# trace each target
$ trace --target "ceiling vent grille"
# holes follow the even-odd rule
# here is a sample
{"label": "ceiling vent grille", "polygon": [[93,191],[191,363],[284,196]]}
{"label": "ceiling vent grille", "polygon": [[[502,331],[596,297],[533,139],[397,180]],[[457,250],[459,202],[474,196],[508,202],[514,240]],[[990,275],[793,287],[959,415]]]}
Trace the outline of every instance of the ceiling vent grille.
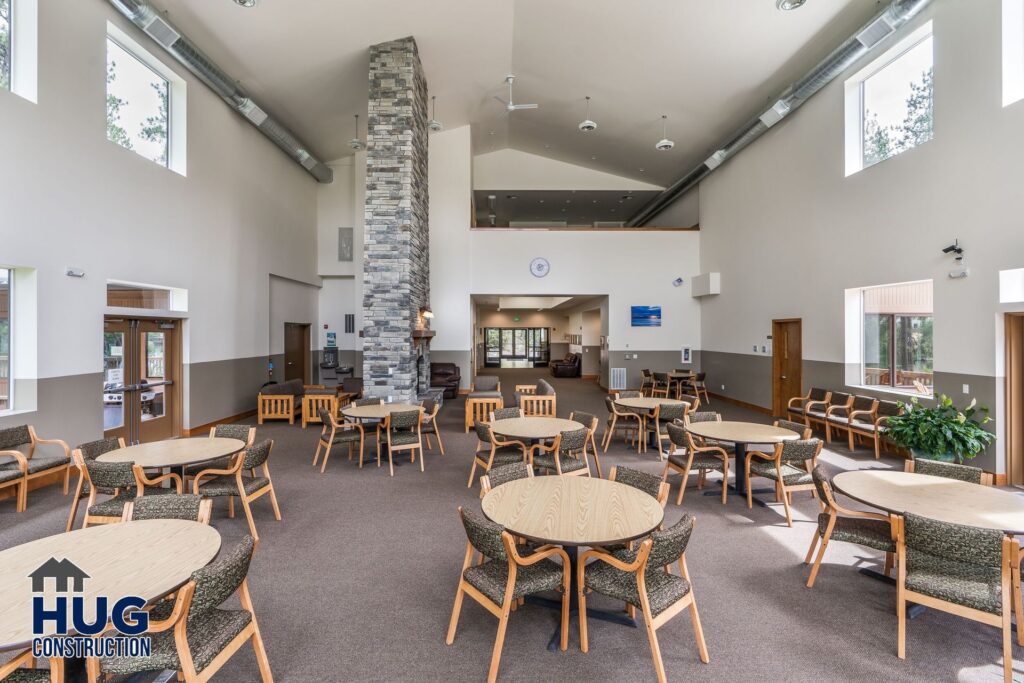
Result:
{"label": "ceiling vent grille", "polygon": [[143,30],[166,49],[170,49],[182,36],[160,17],[154,15],[147,25],[143,26]]}
{"label": "ceiling vent grille", "polygon": [[615,390],[625,390],[627,387],[627,372],[626,368],[610,368],[610,389]]}
{"label": "ceiling vent grille", "polygon": [[882,16],[871,23],[857,34],[856,40],[869,50],[895,31],[894,27],[888,22],[886,17]]}

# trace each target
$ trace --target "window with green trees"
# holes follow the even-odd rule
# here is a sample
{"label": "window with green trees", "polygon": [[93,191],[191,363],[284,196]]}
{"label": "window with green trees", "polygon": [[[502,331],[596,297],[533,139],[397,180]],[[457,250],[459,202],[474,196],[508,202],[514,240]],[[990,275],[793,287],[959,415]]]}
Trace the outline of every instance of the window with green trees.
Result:
{"label": "window with green trees", "polygon": [[164,166],[168,165],[170,86],[168,80],[156,72],[137,56],[112,39],[107,40],[106,82],[107,86],[106,109],[107,139]]}
{"label": "window with green trees", "polygon": [[11,86],[12,66],[12,0],[0,0],[0,89],[9,90]]}
{"label": "window with green trees", "polygon": [[930,394],[933,383],[933,298],[931,281],[918,282],[867,288],[862,291],[863,369],[863,384],[869,386],[886,386],[901,390]]}

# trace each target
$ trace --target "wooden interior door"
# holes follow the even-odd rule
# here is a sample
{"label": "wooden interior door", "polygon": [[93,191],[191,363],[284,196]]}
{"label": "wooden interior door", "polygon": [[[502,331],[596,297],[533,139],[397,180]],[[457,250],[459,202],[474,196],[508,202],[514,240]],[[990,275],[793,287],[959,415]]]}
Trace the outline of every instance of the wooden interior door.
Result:
{"label": "wooden interior door", "polygon": [[285,323],[285,380],[300,379],[305,383],[309,382],[310,324]]}
{"label": "wooden interior door", "polygon": [[774,320],[772,337],[773,345],[773,414],[778,417],[785,417],[788,400],[792,397],[802,395],[802,321],[798,319]]}
{"label": "wooden interior door", "polygon": [[1005,406],[1006,410],[1006,469],[1009,485],[1024,485],[1024,314],[1007,314],[1005,318],[1006,356],[1005,360],[1006,388]]}

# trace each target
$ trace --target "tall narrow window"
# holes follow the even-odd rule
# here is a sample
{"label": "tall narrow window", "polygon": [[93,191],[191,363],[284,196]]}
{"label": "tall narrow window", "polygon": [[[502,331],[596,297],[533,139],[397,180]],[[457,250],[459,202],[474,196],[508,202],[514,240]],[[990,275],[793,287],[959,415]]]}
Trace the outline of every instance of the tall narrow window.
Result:
{"label": "tall narrow window", "polygon": [[918,282],[867,288],[862,290],[863,370],[863,386],[886,386],[899,390],[930,394],[933,383],[933,298],[931,281]]}
{"label": "tall narrow window", "polygon": [[0,410],[8,410],[12,408],[13,402],[12,392],[11,351],[11,271],[7,269],[0,269]]}
{"label": "tall narrow window", "polygon": [[150,67],[147,63],[114,40],[108,38],[106,74],[107,95],[106,102],[107,134],[108,139],[148,159],[164,166],[169,166],[170,132],[170,100],[171,90],[169,80]]}
{"label": "tall narrow window", "polygon": [[934,104],[933,89],[933,42],[931,24],[927,24],[848,81],[846,85],[847,176],[930,141],[933,137]]}
{"label": "tall narrow window", "polygon": [[13,31],[12,0],[0,0],[0,89],[8,90],[11,88],[13,55],[12,42]]}

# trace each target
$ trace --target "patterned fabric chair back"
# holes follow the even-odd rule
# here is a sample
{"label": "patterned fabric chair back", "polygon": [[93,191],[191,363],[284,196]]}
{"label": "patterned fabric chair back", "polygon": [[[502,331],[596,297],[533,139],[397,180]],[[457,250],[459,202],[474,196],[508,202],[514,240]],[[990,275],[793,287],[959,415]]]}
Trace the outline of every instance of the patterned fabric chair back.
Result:
{"label": "patterned fabric chair back", "polygon": [[964,569],[964,578],[978,580],[978,567],[990,569],[989,574],[998,581],[1001,569],[1003,533],[999,530],[985,529],[938,521],[906,512],[903,524],[906,549],[907,571],[924,570],[940,566],[947,571],[959,567]]}
{"label": "patterned fabric chair back", "polygon": [[460,507],[460,515],[470,544],[483,555],[494,560],[508,560],[501,535],[504,530],[502,526],[488,520],[481,515]]}
{"label": "patterned fabric chair back", "polygon": [[559,456],[569,455],[583,451],[588,433],[588,429],[580,429],[578,430],[564,431],[560,433]]}
{"label": "patterned fabric chair back", "polygon": [[830,402],[830,406],[843,406],[849,401],[852,396],[851,394],[840,392],[833,392]]}
{"label": "patterned fabric chair back", "polygon": [[793,440],[782,442],[782,449],[781,462],[786,463],[802,463],[807,460],[815,460],[822,447],[822,440],[815,438],[805,440]]}
{"label": "patterned fabric chair back", "polygon": [[605,404],[608,411],[609,415],[614,412],[614,402],[611,396],[607,395],[604,398]]}
{"label": "patterned fabric chair back", "polygon": [[578,411],[574,411],[570,416],[571,419],[584,425],[584,427],[588,430],[595,428],[595,421],[597,421],[597,417],[589,413]]}
{"label": "patterned fabric chair back", "polygon": [[321,422],[325,427],[330,426],[336,424],[331,413],[326,407],[322,406],[317,409],[318,418],[319,417]]}
{"label": "patterned fabric chair back", "polygon": [[660,568],[676,562],[684,554],[691,536],[694,524],[694,517],[687,512],[676,524],[669,528],[661,531],[656,531],[651,534],[652,545],[647,564],[648,569]]}
{"label": "patterned fabric chair back", "polygon": [[27,424],[18,426],[0,429],[0,450],[15,450],[20,446],[31,444],[31,435]]}
{"label": "patterned fabric chair back", "polygon": [[662,481],[661,477],[628,467],[618,466],[616,468],[614,481],[634,488],[643,491],[648,494],[657,499],[660,492]]}
{"label": "patterned fabric chair back", "polygon": [[690,409],[693,410],[699,407],[700,401],[699,397],[692,395],[684,394],[680,396],[680,400],[684,401],[690,405]]}
{"label": "patterned fabric chair back", "polygon": [[894,401],[886,401],[884,400],[879,402],[877,410],[877,415],[880,417],[893,417],[901,414],[902,410],[898,402]]}
{"label": "patterned fabric chair back", "polygon": [[684,448],[688,446],[687,436],[687,432],[684,427],[679,425],[676,423],[670,423],[667,427],[667,431],[672,445],[676,448]]}
{"label": "patterned fabric chair back", "polygon": [[780,419],[775,422],[775,426],[793,431],[802,436],[805,432],[807,428],[805,424],[784,419]]}
{"label": "patterned fabric chair back", "polygon": [[134,490],[136,486],[136,481],[131,462],[109,463],[86,459],[85,464],[90,483],[97,488],[106,489],[112,489],[116,488]]}
{"label": "patterned fabric chair back", "polygon": [[144,496],[133,501],[133,507],[132,520],[176,519],[194,521],[198,521],[200,508],[203,497],[195,494],[185,494],[181,495],[166,495]]}
{"label": "patterned fabric chair back", "polygon": [[835,499],[832,494],[831,481],[831,477],[823,465],[817,465],[812,471],[812,477],[818,496],[820,502],[831,507],[831,501]]}
{"label": "patterned fabric chair back", "polygon": [[493,439],[492,432],[489,423],[480,421],[477,421],[474,425],[479,441],[488,444],[493,444]]}
{"label": "patterned fabric chair back", "polygon": [[215,426],[213,436],[217,438],[230,438],[240,440],[248,445],[249,443],[251,426],[239,424],[219,424]]}
{"label": "patterned fabric chair back", "polygon": [[232,550],[205,567],[193,572],[191,578],[196,584],[188,616],[190,622],[201,619],[225,602],[241,585],[247,575],[255,545],[254,539],[247,534]]}
{"label": "patterned fabric chair back", "polygon": [[665,384],[669,381],[669,377],[668,373],[658,372],[654,372],[653,376],[655,383],[660,384]]}
{"label": "patterned fabric chair back", "polygon": [[430,398],[422,400],[422,406],[424,409],[426,416],[432,415],[437,407],[436,401]]}
{"label": "patterned fabric chair back", "polygon": [[716,422],[721,421],[721,416],[719,413],[712,411],[704,411],[702,412],[688,412],[685,417],[686,423],[689,424],[704,422]]}
{"label": "patterned fabric chair back", "polygon": [[676,419],[682,419],[688,409],[687,405],[682,403],[676,404],[666,404],[659,404],[658,411],[658,419],[663,424]]}
{"label": "patterned fabric chair back", "polygon": [[415,428],[419,420],[420,412],[415,410],[407,411],[394,412],[390,414],[389,424],[391,432],[400,431],[409,431]]}
{"label": "patterned fabric chair back", "polygon": [[484,375],[480,376],[477,376],[474,385],[474,391],[497,391],[500,381],[497,376],[491,376]]}
{"label": "patterned fabric chair back", "polygon": [[517,462],[492,468],[487,474],[490,485],[492,489],[509,482],[530,477],[530,466],[524,462]]}
{"label": "patterned fabric chair back", "polygon": [[827,390],[822,388],[812,387],[809,393],[809,400],[814,401],[823,401],[828,394]]}
{"label": "patterned fabric chair back", "polygon": [[977,484],[981,484],[984,472],[981,468],[924,459],[914,459],[914,473],[936,476]]}
{"label": "patterned fabric chair back", "polygon": [[503,408],[493,411],[494,420],[498,420],[518,418],[522,418],[522,410],[518,407],[510,407],[508,408]]}
{"label": "patterned fabric chair back", "polygon": [[104,454],[120,448],[120,443],[118,438],[110,438],[108,439],[102,439],[81,444],[76,447],[82,455],[85,460],[92,460]]}
{"label": "patterned fabric chair back", "polygon": [[873,397],[861,395],[855,395],[852,407],[852,411],[870,411],[875,407],[876,401]]}
{"label": "patterned fabric chair back", "polygon": [[704,382],[706,377],[706,373],[704,372],[700,372],[696,374],[695,381],[699,383],[700,383]]}
{"label": "patterned fabric chair back", "polygon": [[356,406],[360,406],[379,405],[383,404],[383,400],[379,397],[373,397],[371,398],[358,399],[352,403]]}
{"label": "patterned fabric chair back", "polygon": [[618,392],[618,398],[623,399],[634,398],[638,398],[642,397],[641,391],[631,390],[624,390]]}
{"label": "patterned fabric chair back", "polygon": [[262,466],[267,460],[275,442],[271,439],[267,439],[245,450],[242,466],[243,470],[253,469]]}
{"label": "patterned fabric chair back", "polygon": [[552,385],[542,378],[537,381],[536,395],[541,396],[556,396],[556,391]]}

